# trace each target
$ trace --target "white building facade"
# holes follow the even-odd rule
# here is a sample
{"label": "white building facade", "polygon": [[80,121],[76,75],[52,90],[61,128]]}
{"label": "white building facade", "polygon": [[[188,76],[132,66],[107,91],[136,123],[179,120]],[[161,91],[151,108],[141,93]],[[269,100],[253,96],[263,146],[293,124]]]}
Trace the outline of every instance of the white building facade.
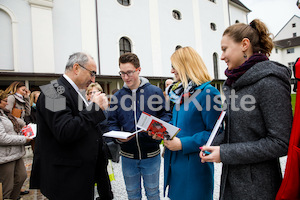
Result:
{"label": "white building facade", "polygon": [[286,23],[286,24],[277,34],[274,38],[275,47],[272,51],[272,53],[270,57],[271,60],[274,60],[283,64],[291,69],[292,69],[294,63],[299,56],[300,58],[300,17],[295,15]]}
{"label": "white building facade", "polygon": [[99,67],[96,81],[100,82],[106,93],[110,93],[113,89],[122,87],[123,83],[119,75],[118,59],[121,53],[130,51],[138,55],[141,63],[141,76],[147,77],[151,83],[160,86],[163,90],[163,83],[166,78],[172,77],[170,57],[177,47],[190,46],[197,50],[205,62],[210,73],[215,79],[215,83],[220,84],[225,79],[224,72],[227,66],[224,62],[220,60],[221,52],[220,43],[223,31],[231,24],[239,22],[247,23],[247,13],[251,11],[237,0],[108,0],[16,0],[12,1],[0,0],[0,51],[0,85],[3,90],[13,81],[25,81],[29,88],[36,89],[41,85],[46,84],[51,80],[58,78],[64,71],[67,60],[70,54],[79,51],[83,51],[92,55]]}

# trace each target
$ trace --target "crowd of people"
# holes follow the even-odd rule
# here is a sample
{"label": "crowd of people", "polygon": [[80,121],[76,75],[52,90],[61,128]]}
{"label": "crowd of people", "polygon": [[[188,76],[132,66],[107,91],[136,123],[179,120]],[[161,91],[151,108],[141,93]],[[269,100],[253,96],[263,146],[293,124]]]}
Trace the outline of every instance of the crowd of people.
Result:
{"label": "crowd of people", "polygon": [[[148,200],[160,200],[159,181],[162,153],[164,161],[164,193],[172,200],[213,199],[214,183],[214,163],[223,162],[220,190],[220,199],[275,199],[282,180],[279,158],[287,154],[292,124],[291,88],[290,84],[291,72],[287,67],[267,59],[273,47],[273,43],[266,25],[256,18],[249,24],[238,23],[229,27],[224,31],[221,43],[222,54],[221,59],[225,61],[228,67],[225,72],[227,78],[223,86],[225,101],[221,100],[220,92],[210,84],[212,79],[202,58],[192,47],[183,47],[176,50],[171,57],[171,71],[174,75],[174,79],[167,79],[165,92],[153,85],[145,78],[140,76],[142,68],[138,56],[132,53],[125,53],[119,57],[120,76],[124,82],[124,86],[112,94],[110,102],[101,86],[95,80],[97,67],[93,57],[83,52],[73,53],[68,59],[63,76],[43,87],[42,91],[31,91],[21,82],[14,82],[4,91],[0,89],[0,181],[3,186],[3,199],[19,199],[22,186],[27,176],[23,160],[25,144],[31,144],[34,154],[30,182],[30,189],[40,189],[43,195],[52,200],[81,199],[94,199],[94,186],[96,182],[100,200],[110,200],[114,198],[107,170],[109,151],[103,133],[110,131],[137,132],[126,139],[118,138],[109,138],[120,147],[122,170],[128,199],[142,199],[142,182]],[[179,128],[179,133],[171,139],[158,137],[159,132],[153,133],[146,130],[140,131],[137,124],[143,111]],[[210,146],[205,146],[223,109],[227,113],[222,127]],[[33,139],[22,135],[19,130],[27,123],[37,123],[37,137]],[[160,152],[160,144],[164,144],[164,153]]]}

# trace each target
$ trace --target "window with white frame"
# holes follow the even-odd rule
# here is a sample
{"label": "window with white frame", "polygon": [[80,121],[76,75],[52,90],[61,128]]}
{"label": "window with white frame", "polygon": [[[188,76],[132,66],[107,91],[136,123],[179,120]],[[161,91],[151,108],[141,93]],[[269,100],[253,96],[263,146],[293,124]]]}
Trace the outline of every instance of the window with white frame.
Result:
{"label": "window with white frame", "polygon": [[117,0],[121,5],[125,6],[129,6],[130,4],[130,0]]}
{"label": "window with white frame", "polygon": [[214,23],[210,23],[210,26],[211,30],[216,31],[217,27],[216,29],[216,24]]}
{"label": "window with white frame", "polygon": [[173,17],[177,20],[181,20],[182,18],[182,17],[181,13],[177,10],[173,10],[172,13]]}
{"label": "window with white frame", "polygon": [[214,77],[217,81],[218,77],[219,79],[218,74],[218,70],[219,72],[218,67],[218,54],[216,53],[213,54],[213,58],[214,72]]}
{"label": "window with white frame", "polygon": [[128,52],[131,52],[131,44],[129,40],[130,39],[128,39],[124,37],[122,37],[119,42],[120,54],[121,55]]}
{"label": "window with white frame", "polygon": [[287,49],[287,54],[295,53],[294,52],[294,48],[291,48]]}
{"label": "window with white frame", "polygon": [[288,62],[288,68],[291,69],[292,73],[292,77],[293,75],[293,70],[294,62]]}

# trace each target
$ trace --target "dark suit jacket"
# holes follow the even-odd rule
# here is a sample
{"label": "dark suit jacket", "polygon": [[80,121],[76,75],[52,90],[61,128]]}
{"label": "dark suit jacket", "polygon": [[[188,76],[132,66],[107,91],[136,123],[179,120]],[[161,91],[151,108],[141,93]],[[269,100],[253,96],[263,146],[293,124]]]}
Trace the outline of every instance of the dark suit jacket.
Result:
{"label": "dark suit jacket", "polygon": [[[58,80],[59,86],[63,86],[65,90],[62,95],[66,100],[66,108],[62,110],[54,112],[46,108],[46,103],[49,103],[49,95],[42,92],[37,103],[37,117],[38,131],[30,181],[30,188],[35,189],[40,189],[43,194],[51,200],[83,199],[88,200],[94,198],[94,189],[96,164],[98,156],[103,156],[102,149],[102,136],[95,126],[106,118],[101,109],[97,111],[94,103],[90,104],[86,109],[83,105],[83,110],[79,110],[78,106],[80,98],[75,90],[65,78],[61,76]],[[61,96],[54,99],[55,100],[61,99]]]}

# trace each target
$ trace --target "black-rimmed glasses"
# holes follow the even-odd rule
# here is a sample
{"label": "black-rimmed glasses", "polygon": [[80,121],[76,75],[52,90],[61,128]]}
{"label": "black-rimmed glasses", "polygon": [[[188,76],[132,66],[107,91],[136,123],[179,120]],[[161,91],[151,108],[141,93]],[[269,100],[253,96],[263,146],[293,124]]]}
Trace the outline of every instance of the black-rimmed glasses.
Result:
{"label": "black-rimmed glasses", "polygon": [[133,71],[128,71],[126,72],[120,71],[119,74],[121,77],[125,77],[126,74],[128,77],[134,76],[132,75],[137,71],[138,71],[139,68],[137,68]]}
{"label": "black-rimmed glasses", "polygon": [[96,75],[96,72],[88,69],[80,64],[78,63],[77,63],[79,66],[88,71],[89,71],[90,75],[93,77],[97,76]]}

